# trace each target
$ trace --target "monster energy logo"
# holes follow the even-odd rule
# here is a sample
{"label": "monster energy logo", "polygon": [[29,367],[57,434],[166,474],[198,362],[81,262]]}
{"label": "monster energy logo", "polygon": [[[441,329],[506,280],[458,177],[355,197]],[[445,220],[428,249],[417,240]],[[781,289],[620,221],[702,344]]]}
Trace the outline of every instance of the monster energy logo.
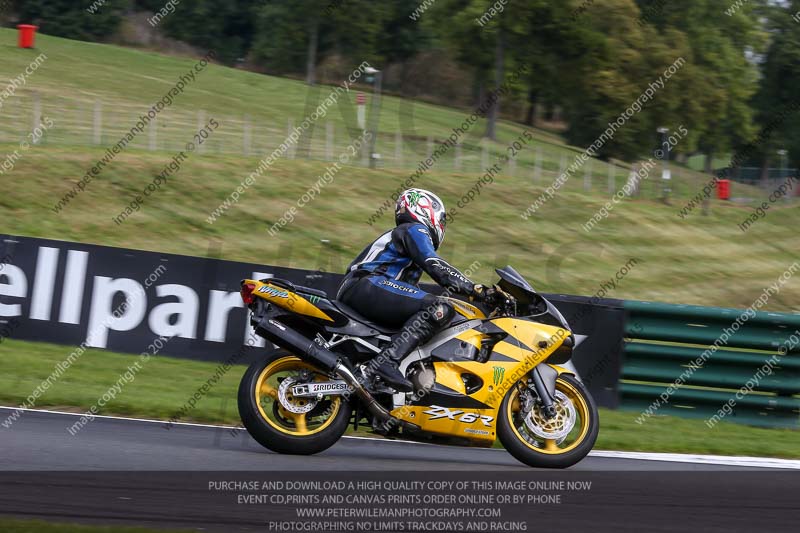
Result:
{"label": "monster energy logo", "polygon": [[497,386],[503,379],[505,371],[505,367],[494,366],[493,369],[493,381],[495,386]]}
{"label": "monster energy logo", "polygon": [[310,303],[315,304],[319,301],[319,297],[314,295],[308,295],[307,298]]}
{"label": "monster energy logo", "polygon": [[408,198],[409,204],[410,207],[414,207],[418,202],[418,201],[421,197],[421,193],[414,191],[408,194]]}

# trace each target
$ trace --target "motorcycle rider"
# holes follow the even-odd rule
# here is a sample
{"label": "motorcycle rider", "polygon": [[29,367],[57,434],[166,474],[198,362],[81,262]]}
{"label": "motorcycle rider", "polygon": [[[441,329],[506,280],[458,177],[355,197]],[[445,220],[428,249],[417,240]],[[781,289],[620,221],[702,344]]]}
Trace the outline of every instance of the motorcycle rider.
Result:
{"label": "motorcycle rider", "polygon": [[418,283],[423,271],[448,291],[483,300],[492,289],[474,283],[435,253],[444,238],[446,223],[446,209],[438,196],[426,190],[412,188],[401,193],[396,202],[395,219],[396,227],[384,233],[360,253],[350,265],[339,289],[337,298],[371,320],[388,326],[401,327],[399,332],[392,336],[391,344],[371,363],[375,372],[387,383],[400,392],[411,392],[412,383],[399,371],[399,363],[420,345],[429,340],[455,316],[455,309],[448,301],[420,289]]}

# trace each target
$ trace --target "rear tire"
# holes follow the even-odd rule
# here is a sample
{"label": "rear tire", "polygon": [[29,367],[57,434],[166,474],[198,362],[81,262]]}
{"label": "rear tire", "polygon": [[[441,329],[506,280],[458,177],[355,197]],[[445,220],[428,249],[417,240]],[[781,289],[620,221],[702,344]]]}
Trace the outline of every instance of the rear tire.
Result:
{"label": "rear tire", "polygon": [[[319,421],[318,409],[313,409],[308,413],[311,417],[294,413],[286,409],[278,397],[279,374],[288,374],[284,379],[305,370],[313,373],[316,379],[329,379],[324,373],[286,351],[278,350],[251,364],[241,380],[238,393],[238,405],[240,417],[249,434],[263,446],[273,451],[284,454],[307,455],[318,453],[325,450],[337,442],[347,429],[351,415],[350,403],[343,396],[328,396],[323,399],[331,404],[321,415],[329,414],[324,421]],[[307,399],[293,399],[301,409],[304,402],[311,403]]]}
{"label": "rear tire", "polygon": [[[594,446],[599,430],[599,416],[595,402],[584,385],[574,377],[568,374],[561,374],[557,379],[556,384],[557,396],[571,400],[578,418],[572,432],[564,438],[564,443],[558,444],[555,439],[549,441],[542,439],[538,441],[530,436],[526,426],[518,417],[519,389],[515,386],[507,393],[500,407],[497,426],[498,438],[509,453],[522,463],[539,468],[566,468],[575,464],[584,458]],[[569,436],[575,434],[574,442],[569,441]],[[524,437],[529,437],[534,443]]]}

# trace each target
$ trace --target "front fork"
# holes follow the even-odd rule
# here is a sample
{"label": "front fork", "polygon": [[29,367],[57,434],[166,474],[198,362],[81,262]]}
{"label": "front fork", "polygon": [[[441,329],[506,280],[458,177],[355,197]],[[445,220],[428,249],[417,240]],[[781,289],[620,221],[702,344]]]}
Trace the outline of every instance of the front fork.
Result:
{"label": "front fork", "polygon": [[533,382],[534,388],[542,404],[543,409],[543,413],[547,418],[551,418],[556,415],[555,404],[555,399],[556,383],[559,373],[556,369],[546,364],[542,364],[535,367],[531,373]]}

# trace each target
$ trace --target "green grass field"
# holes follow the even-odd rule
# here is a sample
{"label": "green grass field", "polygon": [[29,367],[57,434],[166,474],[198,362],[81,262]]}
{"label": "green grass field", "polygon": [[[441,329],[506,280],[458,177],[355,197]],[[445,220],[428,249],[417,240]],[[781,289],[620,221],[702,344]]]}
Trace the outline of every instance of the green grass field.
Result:
{"label": "green grass field", "polygon": [[[688,420],[667,416],[655,416],[643,425],[636,424],[635,420],[639,413],[601,409],[601,427],[596,449],[763,456],[800,458],[800,445],[796,431],[754,428],[722,422],[712,430],[707,429],[702,420]],[[98,413],[167,420],[171,419],[216,369],[217,364],[154,356],[142,368],[133,381],[125,385],[121,392]],[[138,357],[133,355],[112,353],[101,350],[88,350],[39,400],[35,407],[85,413]],[[58,345],[8,340],[2,344],[0,363],[0,404],[10,406],[19,405],[41,381],[47,378],[56,364],[69,354],[71,348]],[[230,425],[240,425],[236,404],[236,390],[245,368],[240,365],[232,368],[182,420]]]}
{"label": "green grass field", "polygon": [[[321,162],[301,160],[280,161],[212,225],[206,219],[257,164],[256,158],[192,154],[178,173],[121,226],[112,221],[157,174],[172,154],[131,150],[124,153],[58,215],[51,208],[102,153],[95,149],[36,147],[24,152],[12,172],[2,178],[7,184],[0,199],[0,232],[201,256],[215,248],[226,259],[340,272],[366,244],[394,223],[387,213],[372,227],[366,220],[407,175],[399,170],[375,171],[357,167],[344,167],[313,201],[298,211],[295,220],[273,237],[267,231],[318,179],[327,166]],[[715,203],[710,216],[693,215],[684,221],[677,216],[678,207],[641,199],[624,200],[589,233],[580,228],[607,200],[606,195],[564,191],[548,203],[541,213],[526,221],[519,216],[541,189],[520,178],[500,177],[455,216],[440,252],[462,269],[476,260],[482,265],[475,278],[482,282],[494,282],[493,267],[511,264],[544,292],[591,295],[633,257],[639,261],[607,296],[611,297],[745,308],[797,258],[800,209],[778,205],[744,234],[737,226],[751,211],[735,204]],[[430,173],[419,184],[437,191],[451,207],[475,184],[475,175]],[[792,279],[766,306],[774,311],[800,311],[800,285]]]}
{"label": "green grass field", "polygon": [[[42,52],[47,58],[29,80],[3,108],[4,126],[0,139],[13,142],[31,127],[32,113],[37,101],[43,114],[52,116],[58,126],[44,139],[48,144],[83,145],[94,142],[95,105],[100,104],[103,145],[113,142],[174,85],[180,75],[189,72],[197,59],[172,57],[134,49],[70,40],[43,35],[37,36],[37,50],[16,49],[16,31],[11,29],[0,29],[0,52],[4,59],[0,67],[0,80],[16,77]],[[296,125],[333,92],[334,86],[307,87],[303,82],[214,65],[199,74],[159,117],[156,146],[167,151],[184,146],[198,127],[198,115],[218,119],[222,127],[209,142],[210,151],[241,153],[245,145],[245,122],[250,125],[249,141],[252,153],[270,152],[286,137],[290,119]],[[414,168],[427,151],[428,138],[434,143],[445,139],[471,112],[386,96],[382,100],[377,147],[387,165]],[[317,121],[309,148],[313,156],[324,155],[328,123],[333,128],[336,156],[350,143],[345,130],[355,124],[355,95],[358,90],[370,94],[372,89],[362,75],[348,92]],[[556,170],[562,157],[574,156],[578,150],[564,145],[558,136],[542,130],[531,129],[547,170]],[[482,119],[471,131],[472,135],[464,145],[463,166],[477,171],[480,167],[481,135],[486,127]],[[486,145],[490,152],[500,152],[524,130],[520,125],[501,121],[498,130],[498,143]],[[396,157],[395,133],[404,132],[400,158]],[[530,163],[534,151],[526,151],[520,158],[520,165]],[[598,163],[595,172],[605,178],[607,165]],[[135,143],[142,148],[150,144],[146,134]],[[452,167],[452,152],[446,165]],[[342,75],[343,83],[352,71]]]}

